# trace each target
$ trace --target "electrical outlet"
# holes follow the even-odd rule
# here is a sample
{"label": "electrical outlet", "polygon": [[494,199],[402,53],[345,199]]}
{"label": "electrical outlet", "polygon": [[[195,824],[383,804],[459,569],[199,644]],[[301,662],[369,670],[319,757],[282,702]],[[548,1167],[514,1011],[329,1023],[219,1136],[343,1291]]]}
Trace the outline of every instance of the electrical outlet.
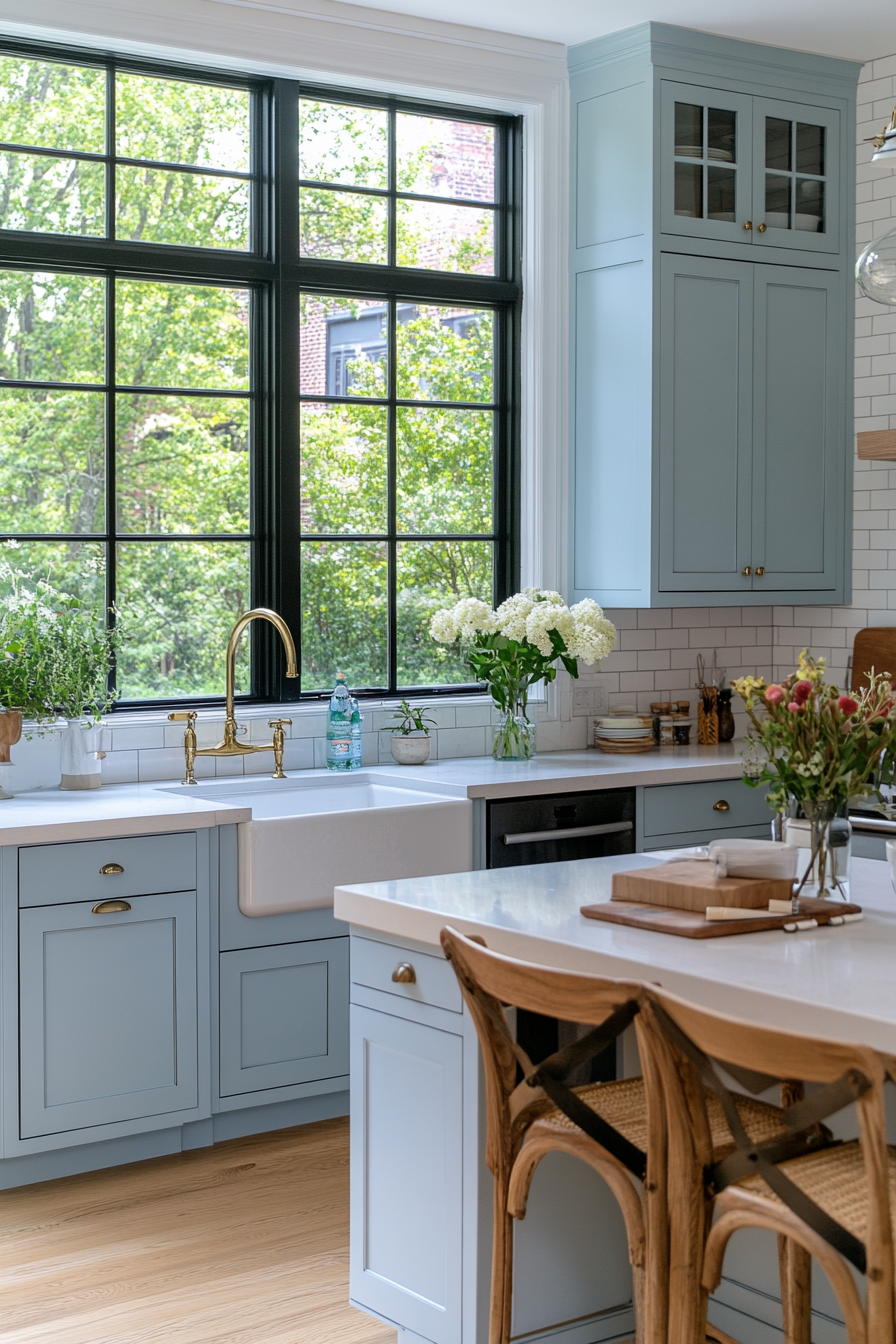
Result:
{"label": "electrical outlet", "polygon": [[608,699],[606,687],[602,685],[592,686],[574,686],[573,691],[573,716],[595,715],[599,716],[607,713]]}

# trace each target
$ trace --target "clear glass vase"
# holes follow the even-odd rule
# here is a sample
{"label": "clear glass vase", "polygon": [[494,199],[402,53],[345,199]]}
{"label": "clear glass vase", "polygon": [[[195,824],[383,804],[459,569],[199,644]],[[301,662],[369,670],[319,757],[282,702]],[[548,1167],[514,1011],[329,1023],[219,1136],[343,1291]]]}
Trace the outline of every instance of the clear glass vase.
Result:
{"label": "clear glass vase", "polygon": [[[836,799],[801,800],[800,805],[804,815],[810,824],[811,846],[811,859],[800,884],[806,894],[825,899],[838,894],[843,895],[840,884],[848,874],[837,869],[843,869],[848,863],[849,846],[847,837],[845,846],[842,833],[843,825],[836,817],[842,806],[842,800]],[[832,837],[832,825],[838,827],[838,834]],[[844,855],[840,855],[837,850],[844,850]]]}
{"label": "clear glass vase", "polygon": [[495,760],[529,760],[535,755],[535,724],[530,721],[527,715],[527,704],[524,696],[518,696],[512,701],[509,708],[500,708],[500,723],[495,727],[492,753]]}

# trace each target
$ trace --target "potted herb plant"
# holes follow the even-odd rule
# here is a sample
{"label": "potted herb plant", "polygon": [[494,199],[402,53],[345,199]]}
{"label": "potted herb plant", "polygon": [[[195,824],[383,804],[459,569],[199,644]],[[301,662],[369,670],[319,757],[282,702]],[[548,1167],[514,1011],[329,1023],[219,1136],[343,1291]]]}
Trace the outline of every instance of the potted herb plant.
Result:
{"label": "potted herb plant", "polygon": [[435,726],[435,720],[427,716],[422,707],[412,707],[407,700],[403,698],[392,718],[397,721],[391,725],[392,733],[390,742],[391,754],[398,765],[422,765],[429,759],[431,750],[429,726]]}
{"label": "potted herb plant", "polygon": [[116,631],[100,626],[96,611],[74,596],[58,591],[48,580],[16,570],[7,563],[0,565],[0,579],[8,594],[0,602],[0,703],[8,716],[17,716],[20,731],[22,717],[43,728],[61,728],[60,717],[67,722],[62,734],[62,789],[98,788],[101,782],[100,720],[116,696],[109,689],[109,675],[120,640]]}

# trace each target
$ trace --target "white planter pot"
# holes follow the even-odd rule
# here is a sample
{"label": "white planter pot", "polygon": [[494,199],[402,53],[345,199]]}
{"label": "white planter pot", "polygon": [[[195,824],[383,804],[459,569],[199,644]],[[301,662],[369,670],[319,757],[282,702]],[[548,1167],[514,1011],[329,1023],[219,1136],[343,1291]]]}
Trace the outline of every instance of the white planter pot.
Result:
{"label": "white planter pot", "polygon": [[392,755],[395,762],[401,765],[422,765],[429,759],[431,750],[431,743],[428,735],[392,735],[390,742]]}
{"label": "white planter pot", "polygon": [[67,790],[82,790],[99,788],[101,784],[101,761],[105,754],[101,749],[104,725],[70,719],[62,735],[61,770],[60,788]]}

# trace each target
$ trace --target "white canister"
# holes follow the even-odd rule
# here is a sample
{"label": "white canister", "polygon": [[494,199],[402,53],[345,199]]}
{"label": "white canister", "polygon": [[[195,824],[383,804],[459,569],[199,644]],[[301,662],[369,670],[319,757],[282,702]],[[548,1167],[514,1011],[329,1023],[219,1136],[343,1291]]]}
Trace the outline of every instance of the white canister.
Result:
{"label": "white canister", "polygon": [[70,719],[62,735],[61,770],[60,788],[67,790],[82,790],[99,788],[101,784],[101,762],[106,753],[102,750],[102,737],[105,725],[86,721]]}

